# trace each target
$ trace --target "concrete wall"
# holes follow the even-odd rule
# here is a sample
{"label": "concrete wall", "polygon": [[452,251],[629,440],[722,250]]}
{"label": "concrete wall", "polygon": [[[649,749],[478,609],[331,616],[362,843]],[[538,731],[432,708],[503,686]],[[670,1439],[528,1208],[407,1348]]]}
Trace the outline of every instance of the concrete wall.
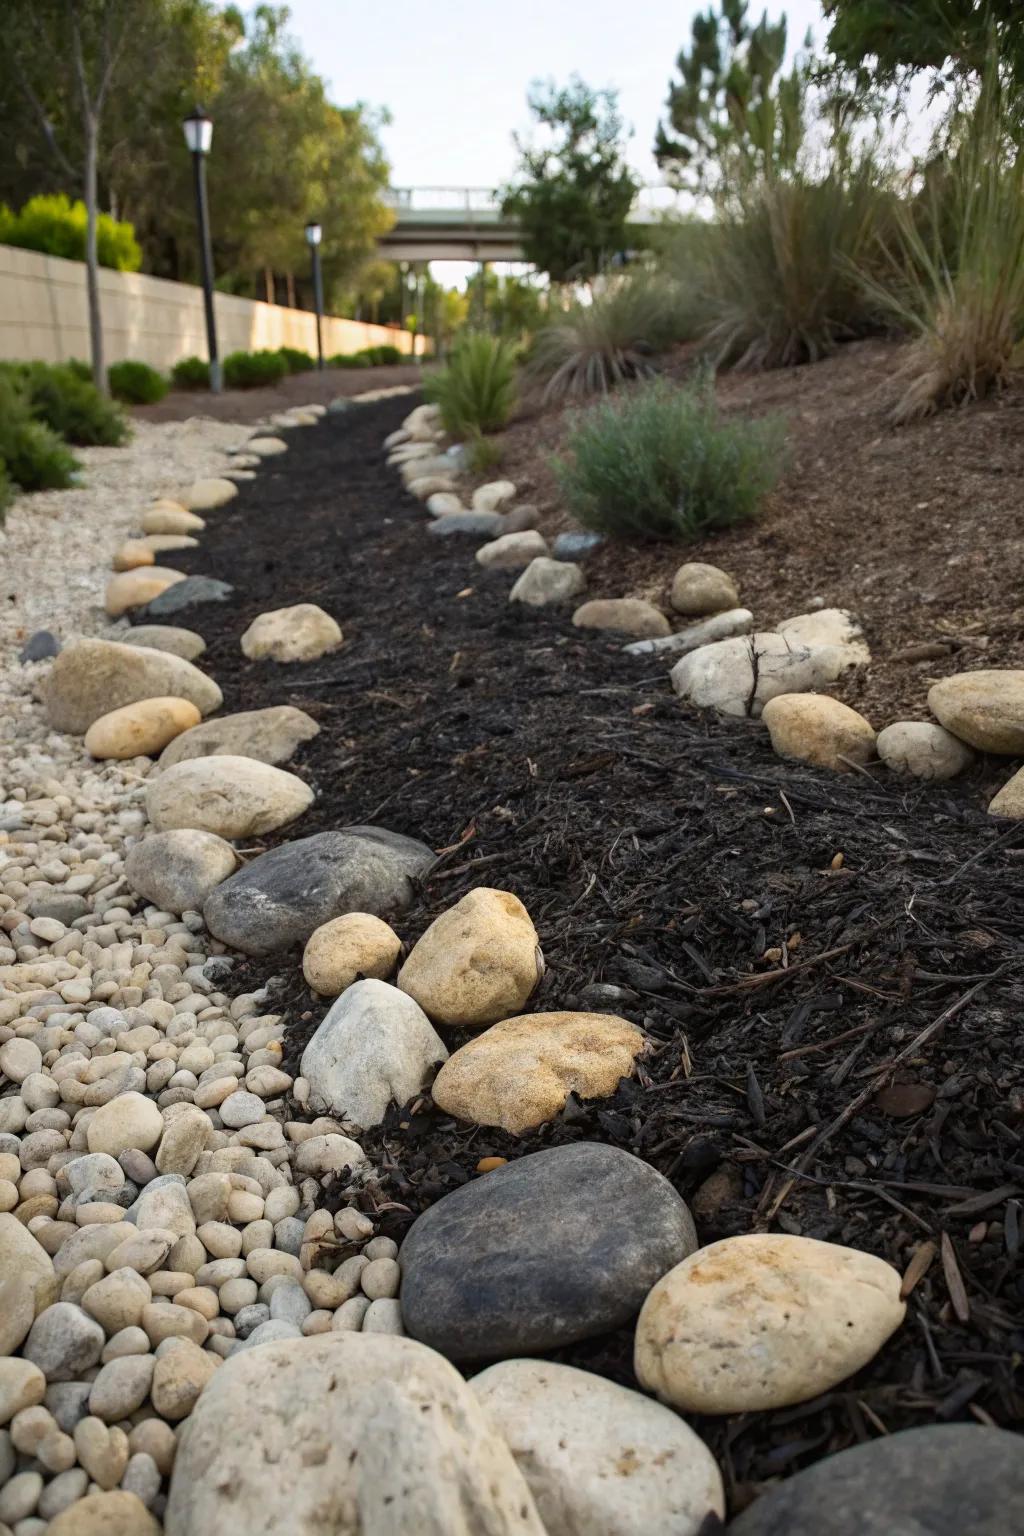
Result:
{"label": "concrete wall", "polygon": [[[84,264],[0,244],[0,359],[58,361],[90,358]],[[127,359],[141,360],[165,371],[185,355],[207,355],[202,289],[138,273],[127,273],[101,268],[99,277],[106,363]],[[217,293],[215,307],[220,358],[235,350],[255,350],[290,345],[316,354],[315,316],[308,312]],[[351,353],[371,345],[392,344],[409,354],[413,349],[413,336],[394,328],[333,317],[324,317],[324,354]]]}

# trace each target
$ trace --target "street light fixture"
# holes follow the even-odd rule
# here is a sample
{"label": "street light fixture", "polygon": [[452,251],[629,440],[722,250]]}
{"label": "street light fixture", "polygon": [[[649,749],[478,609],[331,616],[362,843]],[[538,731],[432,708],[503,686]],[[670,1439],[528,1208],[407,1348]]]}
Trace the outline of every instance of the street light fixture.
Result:
{"label": "street light fixture", "polygon": [[198,104],[183,121],[183,129],[187,146],[192,156],[194,182],[200,249],[211,390],[219,394],[222,387],[222,373],[218,355],[213,292],[213,265],[207,199],[205,161],[212,145],[213,121]]}
{"label": "street light fixture", "polygon": [[319,248],[322,240],[322,228],[320,224],[312,221],[305,226],[305,236],[311,250],[315,305],[318,369],[323,371],[324,363],[322,332],[323,298],[321,265]]}

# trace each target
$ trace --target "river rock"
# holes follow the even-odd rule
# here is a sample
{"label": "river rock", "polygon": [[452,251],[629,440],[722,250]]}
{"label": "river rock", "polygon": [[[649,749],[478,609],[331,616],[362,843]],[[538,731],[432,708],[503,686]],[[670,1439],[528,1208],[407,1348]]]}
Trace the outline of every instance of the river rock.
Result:
{"label": "river rock", "polygon": [[403,1320],[408,1333],[454,1360],[490,1360],[541,1352],[600,1334],[630,1321],[657,1280],[696,1248],[696,1234],[687,1207],[665,1178],[632,1154],[603,1144],[578,1143],[526,1155],[442,1197],[417,1218],[401,1248]]}
{"label": "river rock", "polygon": [[981,751],[1014,756],[1024,755],[1024,669],[993,669],[967,672],[946,678],[932,686],[928,694],[928,707],[944,727],[962,740]]}
{"label": "river rock", "polygon": [[41,1370],[49,1382],[71,1381],[98,1362],[105,1342],[104,1329],[80,1307],[68,1302],[56,1302],[37,1317],[22,1347],[23,1356]]}
{"label": "river rock", "polygon": [[822,608],[781,621],[776,629],[794,645],[810,649],[823,646],[836,646],[849,647],[854,665],[866,665],[870,660],[870,650],[865,641],[861,625],[849,611],[836,608]]}
{"label": "river rock", "polygon": [[122,706],[148,698],[173,696],[189,700],[205,715],[220,707],[223,698],[218,685],[183,658],[135,646],[94,639],[81,639],[65,647],[52,666],[44,689],[48,721],[54,729],[82,735],[96,719]]}
{"label": "river rock", "polygon": [[904,1319],[905,1306],[900,1297],[901,1275],[882,1260],[864,1252],[800,1236],[749,1233],[715,1242],[689,1257],[659,1280],[646,1300],[637,1323],[634,1366],[639,1384],[685,1413],[714,1414],[760,1412],[806,1401],[832,1389],[871,1360]]}
{"label": "river rock", "polygon": [[509,601],[522,602],[530,606],[537,607],[555,603],[567,602],[585,589],[586,583],[583,573],[577,565],[539,556],[522,572],[509,593]]}
{"label": "river rock", "polygon": [[305,943],[315,929],[336,916],[355,911],[386,917],[407,907],[414,893],[412,880],[424,875],[434,862],[433,852],[420,842],[382,828],[355,826],[292,841],[259,856],[212,892],[204,904],[203,913],[210,931],[225,943],[248,954],[267,954],[295,943]]}
{"label": "river rock", "polygon": [[989,814],[1010,819],[1024,819],[1024,768],[1003,785],[990,802],[988,808]]}
{"label": "river rock", "polygon": [[509,534],[536,530],[541,520],[540,510],[535,504],[521,503],[512,507],[502,514],[503,526],[503,532]]}
{"label": "river rock", "polygon": [[421,1536],[545,1536],[531,1494],[508,1449],[457,1372],[437,1355],[408,1339],[348,1332],[332,1332],[248,1348],[225,1363],[209,1384],[180,1435],[165,1516],[165,1536],[220,1536],[242,1530],[255,1536],[382,1536],[403,1531]]}
{"label": "river rock", "polygon": [[1024,1507],[1024,1467],[1019,1436],[1000,1429],[963,1423],[930,1425],[894,1433],[829,1456],[773,1485],[729,1526],[730,1536],[904,1536],[1007,1536],[1020,1523],[1008,1513]]}
{"label": "river rock", "polygon": [[112,561],[112,567],[115,572],[125,572],[140,567],[155,565],[154,551],[141,541],[129,540],[117,548]]}
{"label": "river rock", "polygon": [[60,640],[49,630],[38,630],[31,634],[19,653],[19,661],[26,663],[49,659],[58,655],[61,649]]}
{"label": "river rock", "polygon": [[86,1135],[89,1152],[105,1152],[116,1159],[123,1151],[134,1150],[147,1152],[157,1145],[163,1132],[163,1118],[155,1102],[141,1093],[130,1091],[118,1095],[99,1107],[89,1120]]}
{"label": "river rock", "polygon": [[199,547],[199,541],[190,535],[168,533],[170,534],[150,534],[145,536],[138,542],[155,556],[161,554]]}
{"label": "river rock", "polygon": [[592,599],[575,610],[572,621],[574,626],[642,638],[669,636],[672,630],[666,616],[650,602],[634,598]]}
{"label": "river rock", "polygon": [[54,1269],[52,1258],[16,1216],[0,1212],[0,1357],[11,1355],[23,1342],[38,1315],[58,1297],[61,1282]]}
{"label": "river rock", "polygon": [[497,536],[506,531],[504,520],[500,513],[488,511],[466,511],[447,514],[437,518],[428,525],[427,531],[432,536],[444,538],[463,535],[485,540],[494,540]]}
{"label": "river rock", "polygon": [[287,445],[281,438],[267,435],[260,435],[252,437],[245,445],[245,453],[255,455],[260,459],[274,457],[283,453],[287,452]]}
{"label": "river rock", "polygon": [[160,621],[193,606],[212,601],[223,602],[229,599],[235,589],[228,582],[205,576],[191,576],[166,589],[147,603],[140,613],[147,621]]}
{"label": "river rock", "polygon": [[752,631],[754,622],[753,615],[748,609],[739,608],[724,611],[686,629],[668,635],[635,641],[623,648],[624,654],[638,655],[649,654],[682,655],[718,640],[748,634]]}
{"label": "river rock", "polygon": [[550,1120],[562,1110],[571,1091],[584,1099],[611,1096],[622,1077],[630,1077],[646,1042],[642,1031],[627,1021],[608,1014],[557,1012],[525,1015],[503,1020],[455,1052],[438,1074],[433,1087],[434,1101],[442,1110],[470,1123],[499,1126],[516,1135]]}
{"label": "river rock", "polygon": [[475,561],[485,568],[502,569],[515,569],[528,566],[534,558],[547,556],[549,552],[546,540],[535,528],[522,531],[503,534],[496,539],[480,547],[475,554]]}
{"label": "river rock", "polygon": [[180,506],[180,504],[167,501],[159,501],[144,511],[140,520],[141,527],[144,534],[155,535],[189,535],[203,530],[206,526],[204,519]]}
{"label": "river rock", "polygon": [[86,732],[84,744],[87,752],[96,759],[127,759],[139,756],[154,756],[178,735],[199,724],[202,717],[198,708],[188,700],[171,697],[145,699],[121,707],[95,720]]}
{"label": "river rock", "polygon": [[227,479],[215,477],[196,480],[182,495],[181,500],[186,510],[198,513],[216,509],[228,503],[238,494],[238,487]]}
{"label": "river rock", "polygon": [[472,509],[477,512],[497,512],[502,510],[514,501],[516,494],[516,485],[508,480],[499,480],[479,486],[472,494]]}
{"label": "river rock", "polygon": [[212,890],[235,872],[239,862],[237,854],[226,840],[209,832],[182,828],[150,835],[134,845],[127,854],[124,867],[125,877],[131,889],[162,910],[177,913],[188,911],[199,912]]}
{"label": "river rock", "polygon": [[879,733],[876,743],[878,757],[893,772],[901,776],[918,778],[927,781],[946,781],[966,770],[975,758],[970,748],[943,727],[932,722],[898,721],[886,727]]}
{"label": "river rock", "polygon": [[184,760],[172,766],[147,781],[146,811],[157,832],[186,827],[211,832],[228,839],[250,837],[280,828],[300,816],[313,803],[314,793],[301,779],[286,771],[247,757],[225,755]]}
{"label": "river rock", "polygon": [[124,644],[158,651],[177,656],[189,661],[194,661],[206,651],[206,642],[200,635],[187,629],[166,625],[139,625],[133,627],[123,635],[122,640]]}
{"label": "river rock", "polygon": [[279,765],[291,760],[300,745],[314,738],[319,733],[320,725],[301,709],[285,705],[217,717],[184,733],[171,742],[160,758],[160,767],[165,768],[174,763],[200,757],[228,755],[245,757],[273,765]]}
{"label": "river rock", "polygon": [[170,1423],[176,1423],[190,1415],[204,1390],[219,1367],[218,1357],[200,1347],[190,1339],[181,1337],[176,1342],[171,1353],[158,1355],[153,1375],[152,1401],[155,1412]]}
{"label": "river rock", "polygon": [[92,1493],[61,1511],[46,1527],[46,1536],[160,1536],[161,1526],[142,1501],[134,1492],[118,1489]]}
{"label": "river rock", "polygon": [[361,977],[385,980],[393,973],[402,951],[401,941],[389,925],[373,914],[353,912],[334,919],[316,929],[307,942],[303,956],[303,974],[311,988],[322,996],[335,997]]}
{"label": "river rock", "polygon": [[769,731],[773,749],[780,756],[805,762],[836,771],[849,771],[851,764],[865,764],[875,757],[875,730],[861,714],[830,696],[814,694],[785,694],[774,697],[765,704],[761,717]]}
{"label": "river rock", "polygon": [[[19,1412],[42,1403],[47,1389],[46,1378],[37,1366],[20,1357],[11,1357],[5,1352],[0,1358],[0,1425],[6,1424]],[[0,1487],[7,1475],[0,1464]]]}
{"label": "river rock", "polygon": [[334,619],[316,604],[304,603],[263,613],[252,622],[240,638],[243,655],[252,660],[269,659],[282,663],[293,663],[313,660],[338,648],[343,640],[342,631]]}
{"label": "river rock", "polygon": [[673,578],[670,595],[670,604],[674,610],[687,616],[702,617],[740,606],[738,590],[732,577],[716,566],[700,562],[686,562],[678,568]]}
{"label": "river rock", "polygon": [[471,891],[432,923],[411,951],[400,972],[397,985],[415,999],[429,1017],[446,1026],[479,1029],[521,1010],[544,974],[538,936],[527,911],[517,897],[504,891],[481,887]]}
{"label": "river rock", "polygon": [[467,510],[455,490],[455,483],[439,476],[415,480],[410,483],[408,490],[419,499],[423,500],[427,511],[431,517],[439,518],[444,516],[462,513]]}
{"label": "river rock", "polygon": [[332,1113],[365,1128],[380,1124],[392,1099],[402,1106],[431,1082],[435,1065],[447,1059],[448,1051],[415,1000],[380,979],[364,979],[349,987],[335,1002],[308,1043],[301,1059],[301,1074],[310,1084],[309,1108],[316,1112]]}
{"label": "river rock", "polygon": [[132,609],[143,607],[168,588],[185,580],[185,573],[152,564],[148,566],[126,570],[114,575],[107,583],[105,598],[105,608],[108,616],[116,618]]}
{"label": "river rock", "polygon": [[723,1482],[714,1459],[697,1435],[674,1413],[646,1397],[589,1372],[547,1361],[511,1360],[490,1366],[468,1383],[507,1442],[532,1492],[547,1536],[648,1536],[657,1531],[679,1536],[698,1536],[708,1515],[725,1516]]}
{"label": "river rock", "polygon": [[605,542],[605,535],[591,531],[568,531],[556,535],[551,551],[555,559],[565,561],[577,561],[592,553]]}
{"label": "river rock", "polygon": [[151,1354],[127,1356],[111,1360],[102,1366],[92,1385],[89,1401],[89,1413],[107,1423],[116,1423],[138,1410],[147,1399],[151,1387],[155,1362]]}
{"label": "river rock", "polygon": [[775,632],[758,632],[745,638],[732,638],[705,645],[683,656],[670,671],[673,689],[680,698],[700,708],[713,708],[724,714],[759,716],[766,702],[780,695],[813,691],[834,684],[845,672],[858,664],[853,646],[824,646],[804,650]]}

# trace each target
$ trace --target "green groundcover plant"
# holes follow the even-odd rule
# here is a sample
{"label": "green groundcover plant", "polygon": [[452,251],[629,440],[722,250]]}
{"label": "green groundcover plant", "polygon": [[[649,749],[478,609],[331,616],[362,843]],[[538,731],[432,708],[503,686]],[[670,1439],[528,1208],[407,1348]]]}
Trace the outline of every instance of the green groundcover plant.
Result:
{"label": "green groundcover plant", "polygon": [[779,475],[783,459],[782,423],[773,419],[757,421],[723,419],[715,404],[712,377],[707,373],[685,387],[660,379],[644,384],[622,396],[597,403],[574,417],[567,440],[568,456],[555,460],[556,473],[568,507],[585,527],[625,538],[691,540],[752,518]]}

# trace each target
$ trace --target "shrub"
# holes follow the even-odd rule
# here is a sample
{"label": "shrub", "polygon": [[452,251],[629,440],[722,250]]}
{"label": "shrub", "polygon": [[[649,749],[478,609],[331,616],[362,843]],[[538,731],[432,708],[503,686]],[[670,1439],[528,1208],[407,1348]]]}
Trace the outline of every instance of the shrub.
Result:
{"label": "shrub", "polygon": [[90,363],[80,359],[72,359],[63,365],[71,371],[75,376],[84,381],[89,383],[93,383],[93,372]]}
{"label": "shrub", "polygon": [[68,366],[33,363],[15,365],[23,382],[25,395],[32,415],[70,443],[86,446],[116,446],[124,442],[128,434],[128,425],[117,405],[102,395],[89,380],[83,379],[78,371]]}
{"label": "shrub", "polygon": [[[27,202],[17,214],[0,204],[0,242],[84,262],[86,251],[86,208],[82,201],[71,202],[65,194],[35,196]],[[140,270],[142,254],[130,223],[116,221],[107,214],[99,213],[97,228],[98,258],[101,266],[128,271]]]}
{"label": "shrub", "polygon": [[336,354],[327,359],[329,367],[352,368],[364,368],[370,366],[369,360],[362,354]]}
{"label": "shrub", "polygon": [[171,377],[174,384],[183,389],[194,389],[209,388],[210,380],[210,370],[208,361],[197,356],[188,356],[175,363],[171,371]]}
{"label": "shrub", "polygon": [[381,344],[362,349],[357,355],[366,359],[366,366],[388,366],[402,363],[405,359],[405,355],[394,344]]}
{"label": "shrub", "polygon": [[467,440],[465,460],[466,466],[470,473],[477,475],[486,473],[494,469],[502,462],[504,455],[504,447],[501,441],[486,438],[479,434],[474,434]]}
{"label": "shrub", "polygon": [[167,394],[169,385],[165,377],[149,365],[140,361],[124,360],[111,365],[108,370],[108,383],[112,394],[118,399],[130,404],[149,404],[160,400]]}
{"label": "shrub", "polygon": [[834,351],[838,344],[878,329],[879,309],[858,279],[895,205],[870,154],[852,169],[836,166],[817,178],[801,171],[786,177],[765,174],[737,185],[720,207],[719,218],[703,248],[698,278],[707,320],[704,337],[717,363],[730,363],[740,367],[770,368],[812,362]]}
{"label": "shrub", "polygon": [[468,333],[456,343],[446,367],[426,380],[424,391],[425,399],[438,403],[445,429],[454,436],[461,438],[500,429],[507,423],[515,398],[515,356],[508,343],[484,333]]}
{"label": "shrub", "polygon": [[287,372],[287,364],[278,351],[264,350],[252,352],[237,351],[228,355],[223,362],[224,381],[231,388],[254,388],[271,385],[280,381]]}
{"label": "shrub", "polygon": [[533,375],[547,380],[544,399],[548,401],[606,391],[625,380],[652,375],[654,371],[651,358],[676,340],[669,286],[644,277],[630,277],[604,289],[588,304],[576,303],[561,319],[538,332],[528,367]]}
{"label": "shrub", "polygon": [[570,509],[587,528],[623,536],[688,540],[753,517],[763,494],[775,483],[782,461],[781,424],[775,421],[730,421],[721,419],[714,402],[711,375],[685,388],[658,379],[617,400],[607,400],[593,406],[575,419],[567,444],[571,458],[555,461],[556,472]]}
{"label": "shrub", "polygon": [[900,205],[894,238],[886,249],[886,271],[880,279],[864,273],[865,288],[915,339],[903,372],[905,387],[893,413],[898,422],[918,418],[941,407],[975,400],[1004,385],[1024,338],[1024,161],[1010,138],[1010,120],[994,69],[989,71],[959,151],[942,174],[927,183],[920,206]]}
{"label": "shrub", "polygon": [[283,346],[277,350],[285,363],[287,372],[293,374],[313,370],[316,366],[316,361],[309,352],[288,346]]}
{"label": "shrub", "polygon": [[32,418],[24,382],[9,375],[0,375],[0,463],[5,467],[6,475],[25,490],[65,488],[72,483],[72,477],[79,466],[77,461],[62,440],[47,425]]}
{"label": "shrub", "polygon": [[13,489],[4,463],[0,459],[0,526],[3,525],[7,511],[13,498]]}

